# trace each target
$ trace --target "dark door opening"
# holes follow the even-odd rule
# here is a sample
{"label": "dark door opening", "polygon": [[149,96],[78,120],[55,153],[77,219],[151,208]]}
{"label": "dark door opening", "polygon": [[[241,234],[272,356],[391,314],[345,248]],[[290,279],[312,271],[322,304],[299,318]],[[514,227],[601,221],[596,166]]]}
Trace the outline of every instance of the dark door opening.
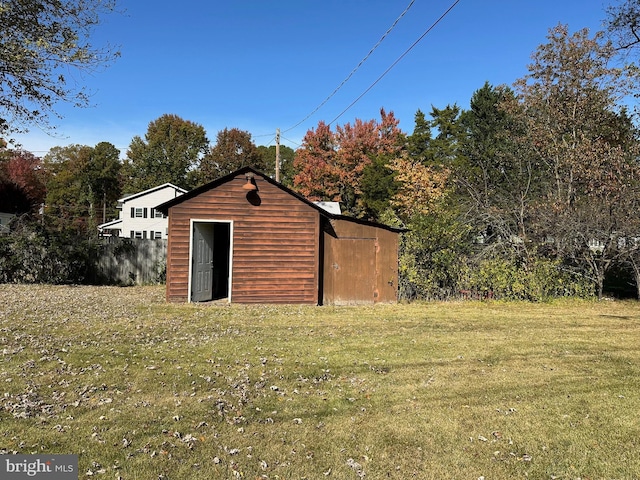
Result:
{"label": "dark door opening", "polygon": [[230,233],[230,223],[214,223],[214,230],[215,246],[213,254],[213,275],[212,300],[228,298],[230,293],[229,288],[229,274],[230,246],[231,242]]}
{"label": "dark door opening", "polygon": [[222,222],[194,222],[193,227],[191,297],[191,301],[200,302],[229,298],[229,267],[231,239],[230,223]]}

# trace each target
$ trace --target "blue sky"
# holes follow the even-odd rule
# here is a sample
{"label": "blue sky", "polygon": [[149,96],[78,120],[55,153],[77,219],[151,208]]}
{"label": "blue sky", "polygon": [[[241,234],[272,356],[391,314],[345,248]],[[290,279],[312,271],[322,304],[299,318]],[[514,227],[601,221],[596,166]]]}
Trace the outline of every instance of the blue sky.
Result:
{"label": "blue sky", "polygon": [[[42,157],[51,147],[74,144],[93,145],[106,140],[121,149],[123,158],[133,136],[144,137],[149,123],[166,113],[203,125],[212,144],[221,129],[238,128],[249,132],[257,145],[273,145],[276,128],[281,128],[283,144],[297,149],[307,130],[315,128],[320,120],[330,123],[383,74],[453,4],[455,0],[417,0],[370,57],[323,107],[294,129],[334,91],[410,4],[410,0],[281,0],[277,2],[250,0],[215,1],[120,0],[121,14],[108,16],[95,32],[94,43],[119,45],[122,55],[112,66],[94,73],[77,73],[72,76],[91,92],[92,108],[81,109],[61,104],[56,107],[64,119],[52,119],[57,126],[57,136],[52,137],[36,128],[19,138],[24,148]],[[471,95],[485,83],[509,85],[526,74],[532,52],[545,41],[549,29],[559,23],[568,24],[571,32],[587,26],[592,32],[601,29],[606,7],[617,0],[462,0],[355,105],[340,116],[333,124],[353,123],[355,119],[379,119],[380,108],[394,112],[404,132],[412,132],[415,112],[455,103],[467,109]]]}

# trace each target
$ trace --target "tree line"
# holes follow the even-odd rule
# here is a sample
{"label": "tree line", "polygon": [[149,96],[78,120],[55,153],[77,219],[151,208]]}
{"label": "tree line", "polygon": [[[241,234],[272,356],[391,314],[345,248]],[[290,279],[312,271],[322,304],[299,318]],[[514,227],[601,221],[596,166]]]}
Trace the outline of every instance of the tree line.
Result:
{"label": "tree line", "polygon": [[418,109],[412,134],[401,133],[393,116],[382,110],[380,122],[356,122],[333,131],[323,124],[308,132],[294,160],[294,186],[309,197],[339,199],[349,214],[406,227],[409,231],[403,237],[400,262],[403,296],[413,298],[450,298],[461,294],[537,300],[549,297],[571,295],[595,295],[601,298],[607,287],[628,292],[631,287],[640,298],[640,224],[637,213],[640,202],[639,138],[631,107],[638,92],[638,70],[634,63],[621,63],[619,50],[601,31],[592,36],[586,28],[573,33],[563,24],[550,29],[546,42],[534,52],[528,74],[509,87],[486,84],[472,94],[468,110],[455,105],[432,109],[428,116]]}
{"label": "tree line", "polygon": [[[127,195],[140,192],[168,182],[189,189],[218,178],[248,164],[271,174],[275,169],[275,147],[256,146],[252,141],[250,133],[234,128],[218,132],[216,144],[210,145],[203,127],[172,114],[166,114],[150,123],[144,139],[138,136],[132,139],[124,160],[120,159],[120,151],[110,142],[101,142],[94,146],[74,145],[52,148],[42,159],[27,151],[0,148],[0,187],[4,193],[3,206],[19,213],[37,210],[56,218],[61,229],[75,223],[80,232],[85,227],[93,231],[96,225],[117,217],[117,200]],[[295,151],[283,145],[280,150],[285,178],[291,167]]]}
{"label": "tree line", "polygon": [[[533,54],[528,73],[511,86],[484,84],[473,93],[466,109],[456,104],[415,111],[413,131],[403,133],[394,114],[381,108],[379,119],[360,120],[332,127],[323,122],[307,132],[298,150],[282,147],[281,182],[311,200],[340,201],[344,214],[406,228],[400,244],[400,296],[410,299],[448,299],[462,296],[537,300],[560,296],[603,296],[607,291],[640,294],[640,225],[637,213],[640,200],[639,139],[633,100],[640,94],[634,49],[638,44],[635,26],[640,14],[640,1],[628,0],[608,9],[607,32],[571,31],[563,24],[556,25]],[[0,146],[0,198],[15,211],[33,214],[43,237],[53,232],[94,238],[97,224],[114,217],[117,198],[167,182],[189,189],[248,165],[272,175],[275,168],[275,147],[255,146],[249,133],[235,128],[221,130],[212,144],[202,126],[168,113],[150,123],[145,138],[134,136],[123,160],[114,146],[106,141],[93,147],[75,145],[53,148],[42,160],[25,151],[11,151]]]}
{"label": "tree line", "polygon": [[[0,224],[0,282],[16,282],[82,283],[101,281],[92,261],[99,247],[98,225],[119,217],[117,206],[119,198],[169,182],[188,189],[207,182],[249,164],[268,173],[275,169],[275,147],[255,146],[249,133],[236,129],[226,129],[218,133],[216,145],[210,145],[203,127],[174,115],[167,114],[150,123],[145,139],[134,137],[123,161],[117,148],[109,142],[101,142],[94,146],[74,145],[52,148],[42,159],[25,150],[8,149],[6,143],[0,143],[0,212],[17,214],[10,226]],[[293,162],[294,150],[283,145],[280,149],[283,175],[286,179]]]}

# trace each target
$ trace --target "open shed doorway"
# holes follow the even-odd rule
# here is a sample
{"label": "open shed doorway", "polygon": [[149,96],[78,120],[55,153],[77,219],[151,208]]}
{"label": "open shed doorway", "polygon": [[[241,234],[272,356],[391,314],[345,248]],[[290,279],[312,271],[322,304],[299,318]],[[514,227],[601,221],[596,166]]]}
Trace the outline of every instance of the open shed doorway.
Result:
{"label": "open shed doorway", "polygon": [[232,236],[231,237],[232,226],[231,222],[213,221],[198,221],[192,220],[191,250],[190,301],[195,302],[204,302],[223,299],[230,301],[230,284]]}

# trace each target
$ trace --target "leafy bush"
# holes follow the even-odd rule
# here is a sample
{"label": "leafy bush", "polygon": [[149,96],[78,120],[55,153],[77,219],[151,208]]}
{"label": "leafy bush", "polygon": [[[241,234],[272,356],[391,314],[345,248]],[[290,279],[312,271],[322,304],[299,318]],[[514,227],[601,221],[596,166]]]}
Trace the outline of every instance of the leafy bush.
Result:
{"label": "leafy bush", "polygon": [[482,261],[477,268],[470,270],[468,280],[468,290],[483,298],[490,297],[503,299],[516,300],[542,301],[550,298],[570,296],[581,297],[588,297],[594,294],[591,282],[563,269],[561,262],[545,259],[535,259],[528,263],[495,258]]}
{"label": "leafy bush", "polygon": [[94,276],[93,260],[96,246],[94,239],[79,236],[70,231],[57,230],[49,226],[43,217],[35,218],[26,215],[13,220],[10,233],[0,238],[0,283],[39,283],[60,284],[85,283]]}
{"label": "leafy bush", "polygon": [[400,299],[445,300],[458,295],[460,280],[464,278],[467,267],[468,239],[469,230],[467,226],[460,223],[453,216],[440,212],[436,214],[415,215],[408,225],[409,231],[403,234],[400,241],[399,264]]}

